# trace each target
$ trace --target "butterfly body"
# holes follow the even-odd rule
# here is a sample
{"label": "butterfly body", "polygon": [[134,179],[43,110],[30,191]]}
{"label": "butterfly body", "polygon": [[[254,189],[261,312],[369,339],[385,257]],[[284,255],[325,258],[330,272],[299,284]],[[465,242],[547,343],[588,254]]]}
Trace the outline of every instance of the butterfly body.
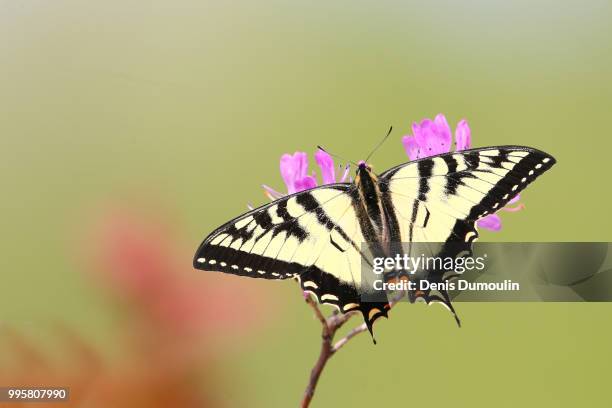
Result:
{"label": "butterfly body", "polygon": [[[354,182],[330,184],[289,195],[240,216],[218,228],[203,241],[194,258],[194,266],[200,269],[268,279],[297,278],[303,290],[313,293],[319,302],[335,305],[342,313],[360,311],[371,332],[373,321],[382,316],[387,316],[389,301],[362,302],[363,295],[361,269],[363,262],[370,263],[372,256],[390,256],[396,243],[443,243],[441,252],[454,257],[461,250],[469,250],[478,235],[475,224],[477,220],[500,209],[527,185],[556,162],[551,156],[536,149],[517,146],[503,146],[460,151],[421,159],[394,167],[378,176],[363,162],[359,164]],[[428,302],[438,301],[453,309],[446,291],[426,291],[410,294],[410,300],[421,298]],[[440,283],[446,278],[438,276]]]}

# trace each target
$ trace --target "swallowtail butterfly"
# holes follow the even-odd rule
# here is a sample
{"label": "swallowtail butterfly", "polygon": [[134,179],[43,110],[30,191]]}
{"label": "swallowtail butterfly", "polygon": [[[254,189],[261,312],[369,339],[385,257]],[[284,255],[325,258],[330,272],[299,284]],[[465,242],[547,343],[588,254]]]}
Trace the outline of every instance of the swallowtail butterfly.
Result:
{"label": "swallowtail butterfly", "polygon": [[[554,157],[533,148],[517,146],[499,146],[452,152],[413,161],[392,168],[377,176],[366,163],[360,162],[354,182],[324,185],[284,197],[239,216],[218,228],[203,241],[196,253],[193,262],[195,268],[257,278],[282,280],[295,277],[303,290],[312,293],[320,303],[333,304],[343,313],[360,310],[370,331],[375,319],[388,316],[389,302],[362,302],[360,290],[363,254],[362,243],[383,244],[390,242],[427,242],[446,243],[470,251],[472,242],[479,236],[475,225],[477,220],[500,209],[539,176],[555,164]],[[448,294],[444,291],[420,291],[417,297],[429,303],[435,301],[441,302],[453,311]]]}

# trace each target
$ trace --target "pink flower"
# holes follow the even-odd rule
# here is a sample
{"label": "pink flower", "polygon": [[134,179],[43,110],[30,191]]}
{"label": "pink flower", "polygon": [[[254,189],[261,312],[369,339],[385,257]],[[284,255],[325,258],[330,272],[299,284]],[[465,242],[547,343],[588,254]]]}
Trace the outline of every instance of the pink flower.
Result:
{"label": "pink flower", "polygon": [[[402,138],[402,142],[410,160],[416,160],[422,158],[449,152],[451,151],[452,137],[451,130],[445,117],[443,114],[438,114],[433,121],[427,118],[418,123],[413,123],[412,128],[414,136],[407,135]],[[467,121],[464,119],[459,122],[455,131],[455,146],[457,151],[467,149],[471,147],[471,133]]]}
{"label": "pink flower", "polygon": [[280,164],[280,169],[281,175],[288,189],[288,195],[304,189],[315,187],[317,184],[313,172],[313,176],[308,175],[308,158],[306,153],[302,152],[295,152],[293,155],[285,154],[281,157]]}
{"label": "pink flower", "polygon": [[326,152],[320,149],[319,148],[315,155],[315,159],[320,169],[321,169],[323,184],[331,184],[336,183],[335,169],[334,162],[333,158]]}
{"label": "pink flower", "polygon": [[493,231],[499,231],[501,228],[501,218],[496,214],[490,214],[482,218],[477,221],[477,225],[482,228],[484,228]]}
{"label": "pink flower", "polygon": [[[433,121],[427,118],[418,123],[413,123],[412,127],[413,135],[407,135],[402,138],[402,142],[406,152],[411,160],[417,160],[422,158],[449,152],[451,151],[452,137],[451,130],[445,117],[443,114],[438,114]],[[455,151],[459,151],[471,148],[471,131],[466,120],[462,119],[457,125],[455,132]],[[477,225],[482,228],[488,229],[492,231],[499,231],[501,228],[501,218],[496,214],[491,214],[478,220]],[[521,210],[524,206],[520,203],[518,206],[512,207],[505,206],[502,210],[513,212]],[[507,204],[514,204],[520,199],[519,194]]]}
{"label": "pink flower", "polygon": [[464,118],[458,124],[455,133],[455,139],[456,151],[459,151],[471,148],[471,131],[467,122]]}
{"label": "pink flower", "polygon": [[[280,161],[280,172],[287,188],[287,194],[292,194],[301,191],[316,187],[318,184],[315,171],[312,171],[309,175],[308,166],[309,168],[308,155],[304,152],[295,152],[293,155],[287,154],[282,155]],[[328,153],[319,148],[315,154],[315,160],[321,172],[322,180],[322,184],[332,184],[338,182],[345,182],[348,178],[350,166],[346,166],[340,180],[337,180],[335,166],[333,158]],[[279,192],[266,185],[262,186],[270,199],[274,200],[283,197],[285,194]]]}

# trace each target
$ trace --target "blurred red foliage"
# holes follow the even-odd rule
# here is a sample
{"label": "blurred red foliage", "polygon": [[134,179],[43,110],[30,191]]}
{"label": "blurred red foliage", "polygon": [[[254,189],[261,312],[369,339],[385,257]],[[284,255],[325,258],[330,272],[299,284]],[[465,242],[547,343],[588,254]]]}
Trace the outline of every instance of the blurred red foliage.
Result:
{"label": "blurred red foliage", "polygon": [[[263,304],[268,297],[260,285],[252,285],[252,280],[192,270],[192,244],[185,250],[170,223],[161,222],[159,214],[147,215],[124,208],[113,208],[105,212],[83,238],[85,268],[91,277],[102,286],[112,302],[119,305],[121,315],[111,336],[119,347],[121,358],[105,358],[71,329],[59,325],[56,334],[68,359],[59,363],[44,355],[24,337],[12,330],[4,330],[1,335],[16,361],[10,371],[0,372],[0,384],[20,386],[70,386],[70,401],[60,406],[114,407],[222,407],[222,379],[217,376],[224,351],[239,338],[258,329],[270,314],[264,312],[272,305]],[[44,403],[10,403],[11,407],[27,406],[44,407]]]}
{"label": "blurred red foliage", "polygon": [[140,312],[142,317],[159,331],[165,331],[174,337],[211,336],[218,334],[235,336],[261,323],[266,314],[265,296],[260,286],[251,280],[215,273],[196,271],[192,268],[192,259],[196,244],[180,246],[178,236],[171,224],[154,220],[124,209],[109,211],[94,228],[92,238],[87,240],[91,245],[87,251],[93,258],[92,264],[97,265],[98,279]]}

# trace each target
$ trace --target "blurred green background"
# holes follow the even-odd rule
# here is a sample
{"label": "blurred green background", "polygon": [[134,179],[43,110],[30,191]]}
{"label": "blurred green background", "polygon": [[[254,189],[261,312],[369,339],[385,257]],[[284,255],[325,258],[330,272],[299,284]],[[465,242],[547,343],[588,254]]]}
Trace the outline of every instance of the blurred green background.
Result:
{"label": "blurred green background", "polygon": [[[185,277],[214,290],[217,284],[240,285],[210,305],[204,292],[201,299],[213,322],[227,306],[251,291],[262,302],[248,329],[223,338],[223,325],[193,336],[192,348],[214,348],[214,362],[188,368],[200,372],[187,386],[189,392],[214,394],[207,405],[283,407],[297,405],[320,347],[320,329],[293,282],[266,282],[222,276],[205,277],[191,269],[191,255],[206,233],[246,209],[246,204],[263,204],[262,182],[283,189],[277,162],[282,153],[301,150],[313,153],[318,143],[351,160],[361,160],[393,124],[393,136],[371,160],[378,171],[407,160],[400,141],[412,122],[444,112],[453,126],[463,117],[471,124],[473,145],[524,144],[545,150],[557,158],[558,164],[523,194],[524,212],[503,215],[504,225],[500,233],[483,232],[482,239],[501,241],[610,241],[609,192],[609,118],[612,99],[612,6],[606,1],[539,2],[435,1],[424,4],[394,1],[285,2],[117,1],[94,2],[26,0],[0,3],[0,153],[2,280],[0,286],[0,328],[19,334],[21,344],[40,351],[60,371],[72,357],[48,327],[67,326],[108,365],[124,359],[123,331],[145,333],[131,321],[137,313],[118,283],[100,284],[117,268],[95,265],[99,226],[119,211],[130,235],[132,219],[145,226],[140,236],[147,238],[151,222],[172,226],[171,244]],[[312,406],[422,405],[485,406],[604,406],[609,402],[610,304],[478,304],[460,303],[457,308],[464,326],[459,330],[444,308],[402,304],[377,325],[377,346],[364,334],[332,358],[322,377]],[[20,367],[11,348],[2,347],[0,359],[4,382]],[[174,337],[147,360],[153,368],[167,347],[182,347]],[[241,322],[242,307],[222,318]],[[209,345],[213,336],[222,337],[221,345]],[[95,396],[81,405],[98,406]]]}

